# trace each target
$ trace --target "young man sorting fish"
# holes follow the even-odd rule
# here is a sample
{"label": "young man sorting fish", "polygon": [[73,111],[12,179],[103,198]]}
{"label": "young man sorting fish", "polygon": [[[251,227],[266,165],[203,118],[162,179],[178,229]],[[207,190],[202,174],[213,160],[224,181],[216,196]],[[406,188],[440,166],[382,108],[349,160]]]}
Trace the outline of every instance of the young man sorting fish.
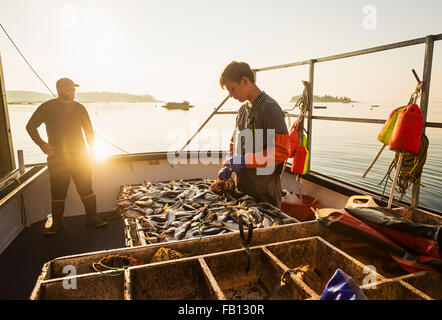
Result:
{"label": "young man sorting fish", "polygon": [[236,119],[236,128],[233,136],[229,154],[223,168],[219,171],[218,176],[221,180],[226,180],[231,176],[232,172],[236,172],[238,189],[255,198],[256,202],[268,202],[280,208],[282,196],[280,176],[283,169],[284,161],[289,157],[290,147],[289,136],[282,109],[275,100],[259,89],[255,82],[256,80],[255,73],[247,63],[234,61],[225,67],[220,78],[220,87],[228,89],[230,97],[244,103],[239,110]]}
{"label": "young man sorting fish", "polygon": [[[66,197],[71,177],[74,182],[85,208],[86,214],[86,224],[96,227],[105,227],[108,223],[98,218],[96,211],[96,197],[92,189],[91,170],[89,157],[83,136],[83,129],[91,151],[94,144],[94,134],[88,113],[83,105],[74,101],[76,84],[68,78],[62,78],[57,81],[56,86],[59,98],[47,101],[38,107],[31,117],[26,128],[33,141],[39,146],[44,153],[48,155],[47,160],[51,188],[52,208],[52,224],[45,226],[44,234],[54,235],[63,228],[63,217]],[[45,123],[48,139],[47,143],[41,139],[37,129],[42,123]]]}

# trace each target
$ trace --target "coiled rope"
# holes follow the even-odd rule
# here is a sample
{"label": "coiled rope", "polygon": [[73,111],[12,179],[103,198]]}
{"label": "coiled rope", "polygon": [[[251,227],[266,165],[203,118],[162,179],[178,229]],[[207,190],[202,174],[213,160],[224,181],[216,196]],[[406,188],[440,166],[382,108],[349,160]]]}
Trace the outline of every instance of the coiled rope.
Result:
{"label": "coiled rope", "polygon": [[[287,114],[297,108],[299,108],[300,112],[299,117],[294,121],[293,127],[298,127],[298,135],[300,138],[298,140],[298,146],[302,145],[302,138],[304,132],[307,133],[307,132],[304,128],[304,123],[303,121],[305,117],[308,110],[307,109],[310,103],[310,94],[309,96],[310,88],[310,83],[307,81],[302,81],[304,87],[302,95],[298,99],[295,104],[293,108],[288,110],[284,110],[284,113]],[[285,160],[282,172],[281,172],[280,176],[281,178],[285,170],[287,164],[287,160]],[[290,124],[290,115],[289,117],[289,126]]]}
{"label": "coiled rope", "polygon": [[[429,144],[428,138],[423,132],[422,134],[420,148],[418,154],[404,153],[402,163],[400,170],[399,176],[395,190],[401,194],[400,201],[402,200],[411,184],[419,184],[419,186],[423,186],[419,182],[427,156],[427,152]],[[384,194],[387,184],[388,180],[394,181],[391,177],[392,172],[396,169],[399,156],[400,152],[396,152],[395,156],[390,165],[386,174],[383,179],[379,184],[380,185],[384,184],[382,196],[383,199]]]}
{"label": "coiled rope", "polygon": [[[411,184],[417,184],[420,186],[424,186],[420,183],[420,179],[427,156],[427,152],[429,144],[429,139],[422,131],[420,148],[418,153],[414,154],[406,152],[403,153],[403,158],[395,190],[401,194],[400,200],[401,202]],[[385,176],[378,185],[381,186],[384,182],[384,186],[381,200],[383,200],[386,187],[389,180],[394,181],[391,177],[393,170],[396,170],[400,152],[398,151],[392,161]],[[408,105],[415,103],[421,93],[422,88],[422,84],[414,69],[412,71],[418,83],[409,100]]]}
{"label": "coiled rope", "polygon": [[300,112],[300,114],[295,122],[299,122],[298,123],[303,119],[304,119],[307,112],[307,108],[309,104],[310,100],[309,93],[309,89],[310,83],[306,81],[302,81],[304,88],[302,95],[300,96],[296,102],[294,107],[292,109],[286,110],[284,111],[289,112],[295,110],[293,109],[299,108]]}

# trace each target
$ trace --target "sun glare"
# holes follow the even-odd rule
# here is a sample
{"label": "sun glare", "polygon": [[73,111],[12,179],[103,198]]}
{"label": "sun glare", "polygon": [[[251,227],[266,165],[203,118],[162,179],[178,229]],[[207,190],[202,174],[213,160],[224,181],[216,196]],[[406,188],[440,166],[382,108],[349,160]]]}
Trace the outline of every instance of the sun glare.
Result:
{"label": "sun glare", "polygon": [[95,154],[95,160],[99,161],[103,161],[104,160],[112,154],[110,148],[105,142],[100,139],[96,139],[95,142],[94,148]]}

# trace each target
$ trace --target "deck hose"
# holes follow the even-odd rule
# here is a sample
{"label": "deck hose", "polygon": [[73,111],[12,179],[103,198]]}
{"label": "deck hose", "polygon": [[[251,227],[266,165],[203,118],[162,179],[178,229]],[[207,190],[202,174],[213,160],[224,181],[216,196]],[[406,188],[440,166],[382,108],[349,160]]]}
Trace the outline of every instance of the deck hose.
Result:
{"label": "deck hose", "polygon": [[247,255],[248,263],[247,261],[246,272],[250,271],[250,261],[251,263],[250,252],[249,247],[252,239],[253,231],[253,224],[250,220],[249,216],[247,215],[248,222],[247,225],[248,230],[247,239],[246,239],[244,234],[243,219],[243,215],[242,213],[239,217],[238,221],[239,225],[239,230],[241,241],[242,248],[243,248]]}

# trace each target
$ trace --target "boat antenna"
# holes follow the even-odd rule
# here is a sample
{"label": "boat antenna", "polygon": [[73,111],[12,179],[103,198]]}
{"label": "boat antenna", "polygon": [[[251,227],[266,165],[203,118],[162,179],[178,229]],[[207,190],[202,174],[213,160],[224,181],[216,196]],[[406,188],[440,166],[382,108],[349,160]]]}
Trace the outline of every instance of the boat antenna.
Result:
{"label": "boat antenna", "polygon": [[[37,73],[27,60],[15,43],[9,35],[1,23],[0,26],[6,35],[17,50],[27,64],[33,72],[51,93],[55,98],[57,97],[54,93],[43,80]],[[101,138],[104,141],[118,149],[126,153],[130,153],[129,152],[114,144],[103,137],[94,130],[94,134]]]}

